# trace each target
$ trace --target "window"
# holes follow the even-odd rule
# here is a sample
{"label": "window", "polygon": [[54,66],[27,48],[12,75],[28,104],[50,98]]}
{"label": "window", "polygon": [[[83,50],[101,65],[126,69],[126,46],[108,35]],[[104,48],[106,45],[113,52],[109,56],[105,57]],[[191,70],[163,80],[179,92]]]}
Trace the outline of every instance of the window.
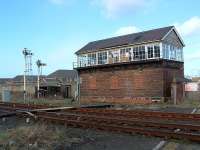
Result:
{"label": "window", "polygon": [[170,58],[171,60],[175,60],[176,59],[175,48],[173,45],[170,45]]}
{"label": "window", "polygon": [[169,49],[167,44],[163,44],[163,57],[164,59],[168,59],[169,57]]}
{"label": "window", "polygon": [[153,46],[149,46],[147,47],[148,51],[148,58],[153,58]]}
{"label": "window", "polygon": [[131,49],[132,48],[122,48],[124,49],[120,49],[120,60],[123,61],[130,61],[131,59],[131,51],[130,53]]}
{"label": "window", "polygon": [[181,53],[180,49],[177,49],[176,52],[176,60],[181,61]]}
{"label": "window", "polygon": [[144,60],[145,58],[145,46],[139,46],[139,58],[140,60]]}
{"label": "window", "polygon": [[133,59],[136,60],[144,60],[146,58],[145,55],[145,46],[136,46],[138,47],[134,47],[133,50]]}
{"label": "window", "polygon": [[96,77],[91,76],[89,77],[89,81],[88,88],[91,89],[96,89]]}
{"label": "window", "polygon": [[96,63],[96,53],[91,53],[93,54],[88,54],[88,65],[95,65]]}
{"label": "window", "polygon": [[183,59],[182,48],[177,48],[176,51],[176,60],[179,61],[183,61]]}
{"label": "window", "polygon": [[119,62],[119,51],[117,50],[112,50],[114,51],[109,51],[109,63],[114,63]]}
{"label": "window", "polygon": [[78,65],[79,67],[83,67],[87,66],[87,56],[85,55],[81,55],[79,56],[78,57],[79,64]]}
{"label": "window", "polygon": [[112,76],[110,82],[111,80],[111,89],[119,89],[119,80],[117,76]]}
{"label": "window", "polygon": [[98,64],[106,64],[107,62],[107,52],[99,52],[98,55]]}
{"label": "window", "polygon": [[160,58],[160,46],[158,45],[154,45],[154,57],[156,58]]}
{"label": "window", "polygon": [[138,47],[134,47],[133,50],[133,60],[135,60],[139,59],[139,48]]}
{"label": "window", "polygon": [[180,59],[178,60],[183,61],[183,49],[181,48],[179,49],[179,53],[180,57],[179,55]]}
{"label": "window", "polygon": [[182,47],[178,47],[168,44],[163,44],[163,58],[168,59],[180,61],[183,61]]}

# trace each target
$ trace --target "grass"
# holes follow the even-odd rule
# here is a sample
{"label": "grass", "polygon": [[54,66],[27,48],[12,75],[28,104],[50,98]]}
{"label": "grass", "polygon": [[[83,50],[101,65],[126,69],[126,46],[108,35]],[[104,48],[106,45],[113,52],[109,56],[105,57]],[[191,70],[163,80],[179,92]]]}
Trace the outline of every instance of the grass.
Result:
{"label": "grass", "polygon": [[164,146],[163,150],[176,150],[178,148],[179,144],[174,142],[169,142],[168,144]]}
{"label": "grass", "polygon": [[183,107],[191,107],[195,108],[196,107],[200,107],[200,100],[186,100],[178,106]]}
{"label": "grass", "polygon": [[54,144],[59,143],[59,142],[64,140],[64,133],[61,128],[60,130],[58,127],[47,126],[46,124],[40,123],[36,123],[36,124],[28,126],[23,126],[23,125],[16,128],[11,129],[6,131],[5,133],[1,133],[0,136],[0,144],[4,146],[2,147],[5,149],[37,149],[41,148],[43,149],[47,149],[51,150]]}
{"label": "grass", "polygon": [[[8,136],[6,132],[0,132],[0,141],[1,141],[7,138],[8,138]],[[2,142],[0,142],[0,143],[1,143]]]}
{"label": "grass", "polygon": [[[137,104],[133,105],[132,106],[140,108],[145,108],[149,109],[156,108],[165,108],[169,107],[186,108],[195,108],[200,106],[200,100],[184,100],[184,101],[176,105],[175,105],[171,102],[161,102],[145,105],[140,104],[136,105]],[[20,99],[12,102],[22,103],[37,104],[41,105],[56,106],[79,106],[79,102],[75,102],[71,100],[73,99],[56,100],[48,99],[32,99],[26,100],[24,103],[24,100]],[[122,106],[124,105],[120,105],[118,106]],[[124,106],[126,106],[125,104]]]}

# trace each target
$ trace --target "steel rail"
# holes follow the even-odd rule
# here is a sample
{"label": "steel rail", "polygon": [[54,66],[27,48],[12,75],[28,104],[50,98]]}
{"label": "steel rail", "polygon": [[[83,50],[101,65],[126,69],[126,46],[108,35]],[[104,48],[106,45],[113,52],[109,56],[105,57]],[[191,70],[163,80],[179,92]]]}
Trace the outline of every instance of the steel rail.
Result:
{"label": "steel rail", "polygon": [[59,123],[61,123],[68,126],[86,128],[92,129],[91,128],[95,129],[109,131],[114,131],[126,133],[131,133],[141,134],[149,136],[153,136],[165,138],[181,139],[185,139],[193,141],[200,142],[200,134],[189,133],[179,132],[169,131],[165,130],[144,128],[132,126],[124,126],[112,124],[108,124],[103,122],[98,122],[92,121],[94,122],[88,121],[72,120],[63,118],[55,117],[47,115],[39,115],[38,118],[44,120]]}
{"label": "steel rail", "polygon": [[145,118],[156,118],[163,119],[178,120],[185,120],[196,121],[200,121],[200,114],[190,114],[176,113],[158,112],[136,111],[127,111],[109,110],[105,109],[103,110],[91,109],[87,109],[79,108],[81,109],[77,109],[65,110],[65,112],[81,113],[84,114],[94,114],[104,116],[108,115],[113,116],[122,116],[130,118],[136,117]]}
{"label": "steel rail", "polygon": [[[109,131],[115,131],[127,133],[137,133],[152,136],[180,139],[186,139],[200,142],[200,134],[194,134],[194,131],[199,131],[195,133],[199,133],[200,127],[199,125],[185,124],[181,125],[176,123],[172,124],[159,122],[162,119],[170,116],[151,116],[144,114],[147,112],[135,114],[134,115],[135,111],[122,111],[114,110],[100,109],[100,110],[92,108],[88,109],[78,108],[80,109],[75,109],[59,113],[53,112],[55,113],[43,112],[35,112],[38,118],[44,120],[51,121],[59,123],[63,123],[71,126],[85,128],[91,128]],[[16,112],[11,112],[10,115],[17,114],[15,115],[26,116],[25,111],[21,107],[25,106],[21,106],[19,108],[15,105],[10,106],[6,105],[4,107],[5,111],[7,109],[13,110],[14,108]],[[137,120],[134,120],[133,115],[147,117],[152,117],[158,121],[158,122],[153,122]],[[181,129],[181,132],[174,132],[174,129],[178,129],[177,128]],[[22,109],[17,111],[16,109]],[[156,119],[160,117],[160,120]],[[173,113],[174,115],[178,113]],[[175,116],[172,115],[171,118]],[[176,119],[181,119],[177,117]],[[188,117],[191,119],[193,118]],[[155,112],[158,113],[160,112]]]}
{"label": "steel rail", "polygon": [[146,121],[133,118],[132,119],[120,117],[118,116],[114,117],[106,116],[102,117],[102,116],[91,115],[77,114],[69,114],[45,112],[41,112],[43,113],[36,113],[36,115],[48,115],[54,117],[69,119],[78,120],[87,120],[99,122],[103,122],[112,123],[120,125],[124,125],[137,126],[149,127],[163,129],[170,129],[174,130],[177,129],[181,129],[187,131],[200,131],[200,125],[187,124],[173,123],[165,123],[158,121],[152,120]]}

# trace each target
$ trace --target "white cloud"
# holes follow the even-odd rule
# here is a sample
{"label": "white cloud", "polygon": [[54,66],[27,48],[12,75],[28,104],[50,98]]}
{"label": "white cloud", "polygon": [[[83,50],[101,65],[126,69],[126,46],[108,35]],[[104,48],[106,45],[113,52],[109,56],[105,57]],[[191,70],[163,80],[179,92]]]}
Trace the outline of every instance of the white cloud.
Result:
{"label": "white cloud", "polygon": [[117,36],[121,35],[124,35],[138,32],[140,31],[140,29],[134,26],[125,26],[127,27],[122,27],[118,29],[115,33],[115,35],[119,35]]}
{"label": "white cloud", "polygon": [[143,7],[152,2],[154,0],[92,0],[92,2],[101,6],[108,17],[114,17],[118,15],[119,14],[127,12],[134,12],[138,10],[138,9]]}
{"label": "white cloud", "polygon": [[186,37],[196,35],[200,35],[200,17],[196,16],[195,16],[191,18],[190,19],[185,21],[185,22],[181,24],[182,23],[175,23],[175,27],[176,26],[178,31],[179,31],[181,35]]}

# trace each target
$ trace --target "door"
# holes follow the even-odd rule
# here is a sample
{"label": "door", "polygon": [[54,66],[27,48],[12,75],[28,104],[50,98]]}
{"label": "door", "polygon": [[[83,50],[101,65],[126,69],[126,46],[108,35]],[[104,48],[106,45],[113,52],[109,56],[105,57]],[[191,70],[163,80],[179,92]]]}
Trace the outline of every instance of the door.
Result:
{"label": "door", "polygon": [[66,86],[64,87],[63,96],[65,98],[70,98],[71,96],[71,86]]}

